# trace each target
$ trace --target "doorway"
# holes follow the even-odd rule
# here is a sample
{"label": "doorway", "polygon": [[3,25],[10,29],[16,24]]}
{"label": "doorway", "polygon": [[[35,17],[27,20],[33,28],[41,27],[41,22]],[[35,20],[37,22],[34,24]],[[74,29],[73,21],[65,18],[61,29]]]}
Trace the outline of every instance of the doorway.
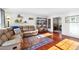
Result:
{"label": "doorway", "polygon": [[62,21],[61,17],[54,17],[53,20],[53,32],[57,32],[61,33],[62,31]]}

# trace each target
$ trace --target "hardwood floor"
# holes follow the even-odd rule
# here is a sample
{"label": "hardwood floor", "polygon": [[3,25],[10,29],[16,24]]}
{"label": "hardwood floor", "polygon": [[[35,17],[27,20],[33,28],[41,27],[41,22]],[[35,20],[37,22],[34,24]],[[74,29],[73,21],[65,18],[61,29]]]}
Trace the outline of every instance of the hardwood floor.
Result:
{"label": "hardwood floor", "polygon": [[[54,46],[61,41],[65,39],[75,40],[75,41],[79,42],[79,39],[76,38],[70,37],[69,36],[66,36],[59,33],[58,32],[53,32],[53,33],[51,33],[53,35],[50,38],[53,40],[53,42],[49,43],[41,47],[36,49],[36,50],[48,50],[50,48]],[[44,33],[40,33],[40,34],[44,34]],[[79,46],[78,49],[79,49]],[[45,32],[46,33],[46,32]],[[47,33],[48,33],[48,32]]]}
{"label": "hardwood floor", "polygon": [[62,35],[62,38],[65,39],[65,38],[73,40],[79,42],[79,38],[69,37],[71,36]]}
{"label": "hardwood floor", "polygon": [[[79,42],[79,39],[77,38],[72,37],[63,35],[57,32],[53,32],[52,35],[51,39],[55,41],[53,42],[52,42],[41,47],[36,50],[47,50],[58,43],[62,40],[66,39],[66,38],[70,40],[73,40]],[[77,49],[79,50],[79,46]]]}
{"label": "hardwood floor", "polygon": [[55,45],[57,43],[62,40],[62,39],[60,34],[56,32],[53,32],[52,35],[51,39],[54,40],[54,41],[41,47],[36,50],[47,50],[51,47]]}

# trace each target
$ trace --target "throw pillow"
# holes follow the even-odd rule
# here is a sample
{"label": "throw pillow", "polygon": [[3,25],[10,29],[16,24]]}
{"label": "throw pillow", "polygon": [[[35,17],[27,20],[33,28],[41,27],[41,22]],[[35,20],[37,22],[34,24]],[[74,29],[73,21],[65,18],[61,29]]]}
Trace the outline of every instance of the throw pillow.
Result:
{"label": "throw pillow", "polygon": [[20,34],[21,32],[20,28],[15,28],[17,29],[14,29],[15,34]]}

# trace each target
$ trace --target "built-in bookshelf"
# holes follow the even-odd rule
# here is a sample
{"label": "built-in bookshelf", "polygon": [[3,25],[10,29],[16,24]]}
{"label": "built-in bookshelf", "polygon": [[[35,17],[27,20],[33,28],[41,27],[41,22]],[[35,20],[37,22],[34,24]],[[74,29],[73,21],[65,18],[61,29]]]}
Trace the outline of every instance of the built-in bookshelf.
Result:
{"label": "built-in bookshelf", "polygon": [[43,29],[43,31],[48,29],[46,28],[48,27],[47,24],[47,18],[39,18],[38,16],[36,23],[38,30],[42,31]]}

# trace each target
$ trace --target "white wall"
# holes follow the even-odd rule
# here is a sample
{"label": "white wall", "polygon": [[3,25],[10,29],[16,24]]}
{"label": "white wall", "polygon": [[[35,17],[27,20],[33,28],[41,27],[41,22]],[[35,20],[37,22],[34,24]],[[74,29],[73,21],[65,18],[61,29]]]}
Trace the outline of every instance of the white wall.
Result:
{"label": "white wall", "polygon": [[[70,33],[70,26],[69,28],[70,24],[71,23],[65,23],[65,18],[66,16],[70,16],[79,15],[79,11],[73,11],[75,12],[71,12],[63,16],[62,17],[62,34],[65,35],[73,37],[79,38],[79,35],[77,34]],[[79,29],[79,24],[77,24],[77,25]],[[74,28],[74,27],[73,26],[73,28]],[[78,33],[79,33],[79,32],[78,31]]]}
{"label": "white wall", "polygon": [[0,10],[0,29],[1,27],[1,8]]}
{"label": "white wall", "polygon": [[53,18],[54,17],[50,16],[46,18],[51,19],[51,23],[50,21],[51,24],[51,28],[48,28],[48,31],[53,32]]}
{"label": "white wall", "polygon": [[[79,11],[73,11],[75,12],[65,13],[67,14],[62,14],[52,15],[51,19],[52,17],[52,19],[55,17],[61,17],[62,19],[62,34],[65,35],[73,37],[79,38],[79,35],[77,34],[75,35],[70,33],[70,29],[69,25],[71,25],[69,23],[65,23],[65,17],[68,16],[79,15]],[[51,22],[51,29],[48,30],[52,31],[51,30],[53,31],[53,20]],[[79,24],[77,25],[78,27],[79,29]],[[74,28],[74,27],[73,26],[73,28]]]}
{"label": "white wall", "polygon": [[64,35],[68,35],[69,37],[69,24],[67,23],[65,23],[65,17],[67,16],[62,16],[62,34]]}

